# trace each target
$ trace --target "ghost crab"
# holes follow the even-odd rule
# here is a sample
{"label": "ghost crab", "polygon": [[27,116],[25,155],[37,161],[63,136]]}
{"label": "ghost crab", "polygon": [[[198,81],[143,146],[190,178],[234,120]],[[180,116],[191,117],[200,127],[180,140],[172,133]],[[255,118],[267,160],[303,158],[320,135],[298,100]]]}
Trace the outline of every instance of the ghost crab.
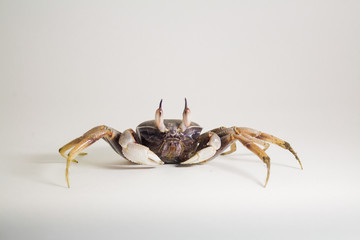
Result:
{"label": "ghost crab", "polygon": [[[176,164],[182,164],[186,165],[204,163],[218,156],[219,154],[224,155],[232,153],[236,151],[236,141],[240,142],[248,149],[259,157],[267,165],[267,175],[264,187],[267,185],[270,173],[270,158],[265,152],[272,143],[290,151],[295,157],[300,165],[301,169],[303,169],[301,162],[296,153],[292,148],[289,143],[274,136],[259,131],[254,129],[243,127],[219,127],[205,133],[201,134],[202,128],[197,123],[190,121],[190,110],[187,105],[187,101],[185,97],[185,106],[182,120],[172,119],[164,120],[161,100],[159,106],[155,114],[155,120],[146,121],[137,126],[136,131],[130,129],[126,130],[122,133],[114,129],[104,125],[95,127],[84,134],[80,137],[73,140],[59,149],[60,154],[67,159],[66,170],[66,178],[68,187],[70,187],[69,180],[69,167],[71,162],[76,162],[75,157],[79,155],[83,150],[101,138],[108,142],[113,149],[120,155],[133,163],[149,165]],[[228,147],[230,147],[230,151],[224,152]],[[68,156],[64,153],[69,150]]]}

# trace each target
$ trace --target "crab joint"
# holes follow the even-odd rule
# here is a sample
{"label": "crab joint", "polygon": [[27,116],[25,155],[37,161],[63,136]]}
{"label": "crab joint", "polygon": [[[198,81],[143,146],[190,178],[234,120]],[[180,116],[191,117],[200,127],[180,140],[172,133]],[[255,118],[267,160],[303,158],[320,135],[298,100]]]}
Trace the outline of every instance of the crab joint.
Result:
{"label": "crab joint", "polygon": [[155,116],[155,121],[156,125],[160,131],[160,132],[164,132],[168,130],[165,126],[164,122],[162,106],[162,98],[159,105],[159,107],[156,111]]}
{"label": "crab joint", "polygon": [[185,107],[183,113],[183,119],[181,124],[180,127],[182,130],[183,131],[184,131],[190,126],[191,122],[190,118],[191,112],[187,105],[187,100],[185,97]]}
{"label": "crab joint", "polygon": [[212,147],[216,150],[218,150],[221,146],[221,141],[220,137],[216,134],[212,132],[209,135],[210,139],[207,145],[211,146]]}

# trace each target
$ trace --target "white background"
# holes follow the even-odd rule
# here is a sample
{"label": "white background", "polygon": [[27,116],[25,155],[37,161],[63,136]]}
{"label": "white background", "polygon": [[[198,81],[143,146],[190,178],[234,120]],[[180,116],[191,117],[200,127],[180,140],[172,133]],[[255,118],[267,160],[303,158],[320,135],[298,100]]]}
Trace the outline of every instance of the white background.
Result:
{"label": "white background", "polygon": [[[0,5],[0,157],[0,239],[249,239],[359,239],[358,222],[360,215],[359,169],[360,101],[360,1],[84,1],[1,1]],[[160,99],[164,99],[163,107],[166,118],[180,118],[184,104],[184,97],[188,98],[193,120],[203,126],[206,131],[219,126],[248,126],[273,134],[290,142],[303,162],[303,172],[290,153],[274,145],[267,151],[272,160],[271,175],[267,188],[263,188],[267,171],[262,162],[240,145],[236,153],[199,166],[179,167],[172,165],[144,169],[130,164],[115,153],[104,141],[100,141],[87,150],[89,156],[79,157],[80,164],[72,164],[70,170],[70,190],[65,186],[65,161],[57,152],[60,147],[96,125],[105,124],[121,131],[153,118]]]}

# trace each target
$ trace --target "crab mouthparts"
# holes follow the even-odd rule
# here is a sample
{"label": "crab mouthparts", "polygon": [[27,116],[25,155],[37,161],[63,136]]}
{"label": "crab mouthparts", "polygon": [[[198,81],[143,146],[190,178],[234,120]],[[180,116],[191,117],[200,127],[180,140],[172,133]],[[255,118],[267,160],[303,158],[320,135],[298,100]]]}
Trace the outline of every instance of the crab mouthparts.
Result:
{"label": "crab mouthparts", "polygon": [[180,156],[183,150],[183,149],[179,140],[175,139],[177,140],[171,140],[164,143],[162,148],[161,151],[161,157],[170,160]]}

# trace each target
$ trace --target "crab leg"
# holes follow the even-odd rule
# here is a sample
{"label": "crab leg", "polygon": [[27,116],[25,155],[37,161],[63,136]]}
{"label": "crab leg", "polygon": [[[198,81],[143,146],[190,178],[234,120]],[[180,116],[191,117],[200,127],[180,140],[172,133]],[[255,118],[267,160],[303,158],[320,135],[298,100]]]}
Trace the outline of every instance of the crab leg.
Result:
{"label": "crab leg", "polygon": [[70,187],[69,180],[69,169],[70,163],[71,161],[75,162],[79,162],[75,160],[75,158],[82,150],[91,145],[94,141],[93,141],[89,139],[85,139],[76,144],[74,148],[69,152],[67,159],[66,170],[65,174],[67,182],[68,187]]}
{"label": "crab leg", "polygon": [[[221,139],[221,146],[216,153],[211,159],[215,157],[220,154],[229,154],[235,152],[236,148],[235,144],[236,140],[240,141],[244,146],[254,153],[266,164],[267,168],[267,176],[266,180],[265,185],[266,186],[268,182],[270,173],[270,158],[265,152],[268,148],[270,144],[268,143],[274,143],[281,147],[290,151],[295,157],[298,161],[302,169],[302,165],[296,153],[291,147],[289,143],[271,135],[249,128],[239,127],[232,127],[228,128],[224,127],[220,127],[210,131],[217,134]],[[199,149],[203,148],[206,141],[206,137],[202,137],[204,138],[200,138],[199,145]],[[224,152],[229,146],[231,150]],[[263,146],[265,148],[263,149],[257,145]]]}
{"label": "crab leg", "polygon": [[263,150],[264,151],[266,151],[270,146],[270,144],[264,141],[257,138],[253,137],[243,134],[246,137],[255,143],[256,143],[264,147]]}
{"label": "crab leg", "polygon": [[288,150],[294,155],[298,162],[301,168],[302,170],[303,168],[302,164],[301,162],[297,155],[297,154],[293,149],[289,143],[283,140],[269,134],[258,131],[254,129],[248,128],[244,128],[234,127],[235,131],[241,134],[244,134],[249,135],[255,139],[261,140],[275,144],[283,148]]}
{"label": "crab leg", "polygon": [[[270,144],[266,142],[256,138],[250,136],[246,136],[246,138],[247,138],[253,142],[263,146],[263,151],[265,151],[269,148]],[[221,153],[221,155],[227,155],[232,153],[236,151],[237,149],[235,141],[232,145],[231,143],[230,149],[229,151]]]}
{"label": "crab leg", "polygon": [[[103,125],[102,126],[98,126],[90,130],[84,134],[80,137],[73,140],[59,149],[60,154],[67,159],[66,172],[65,174],[67,182],[68,187],[70,187],[69,180],[69,167],[71,161],[76,162],[75,157],[82,153],[80,152],[95,142],[102,138],[108,142],[116,152],[123,156],[121,151],[121,147],[118,142],[121,135],[121,133],[113,129]],[[71,150],[68,155],[65,154],[67,150]]]}
{"label": "crab leg", "polygon": [[265,151],[258,146],[252,142],[252,140],[241,135],[235,134],[234,137],[238,140],[247,148],[255,154],[266,164],[267,168],[267,174],[266,181],[264,186],[265,188],[267,184],[269,179],[270,171],[270,158],[265,152]]}
{"label": "crab leg", "polygon": [[[65,153],[68,150],[72,148],[79,143],[82,139],[82,137],[78,137],[80,138],[77,138],[73,140],[59,149],[59,153],[65,158],[68,158]],[[78,163],[78,161],[74,159],[72,159],[72,161]]]}
{"label": "crab leg", "polygon": [[232,145],[231,143],[230,150],[229,151],[221,153],[221,155],[227,155],[232,153],[236,151],[237,149],[235,141]]}

